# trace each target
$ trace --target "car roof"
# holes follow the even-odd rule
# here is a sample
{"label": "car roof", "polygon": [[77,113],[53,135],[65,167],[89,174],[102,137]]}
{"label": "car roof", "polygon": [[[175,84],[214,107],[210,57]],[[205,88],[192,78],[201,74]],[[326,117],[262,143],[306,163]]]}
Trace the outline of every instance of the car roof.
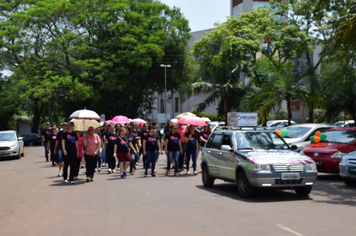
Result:
{"label": "car roof", "polygon": [[251,127],[238,127],[226,126],[222,126],[214,130],[214,133],[234,132],[274,132],[274,130],[270,129],[259,128]]}
{"label": "car roof", "polygon": [[4,131],[0,131],[0,133],[16,133],[16,131],[12,130],[8,130]]}
{"label": "car roof", "polygon": [[284,128],[288,128],[303,127],[309,127],[307,128],[312,127],[310,128],[315,127],[335,127],[335,128],[337,127],[333,124],[315,123],[317,124],[311,123],[305,123],[303,124],[296,124],[292,126],[288,126]]}
{"label": "car roof", "polygon": [[340,127],[336,128],[332,128],[326,131],[330,131],[345,130],[352,130],[356,131],[356,127]]}

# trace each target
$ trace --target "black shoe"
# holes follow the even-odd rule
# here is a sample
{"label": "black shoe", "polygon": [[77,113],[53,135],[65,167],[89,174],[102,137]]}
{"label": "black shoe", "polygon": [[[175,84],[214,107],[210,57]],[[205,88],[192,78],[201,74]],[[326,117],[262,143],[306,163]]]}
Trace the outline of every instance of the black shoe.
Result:
{"label": "black shoe", "polygon": [[147,174],[148,171],[146,169],[145,174],[146,177],[148,173]]}
{"label": "black shoe", "polygon": [[156,177],[156,174],[152,173],[154,174],[151,174],[152,177]]}
{"label": "black shoe", "polygon": [[134,175],[134,172],[132,171],[129,173],[132,175]]}

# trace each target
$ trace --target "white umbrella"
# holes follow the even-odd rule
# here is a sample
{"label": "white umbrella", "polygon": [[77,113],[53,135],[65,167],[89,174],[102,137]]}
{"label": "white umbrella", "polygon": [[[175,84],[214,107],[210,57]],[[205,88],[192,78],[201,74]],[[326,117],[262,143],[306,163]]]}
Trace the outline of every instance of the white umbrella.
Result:
{"label": "white umbrella", "polygon": [[178,122],[178,119],[174,118],[170,120],[172,121],[171,122],[175,124]]}
{"label": "white umbrella", "polygon": [[87,131],[89,128],[91,126],[95,128],[100,127],[100,123],[98,121],[91,119],[73,119],[69,121],[74,123],[74,130],[77,131]]}
{"label": "white umbrella", "polygon": [[81,110],[78,110],[72,113],[69,117],[69,119],[89,119],[100,120],[100,116],[94,111],[85,109]]}

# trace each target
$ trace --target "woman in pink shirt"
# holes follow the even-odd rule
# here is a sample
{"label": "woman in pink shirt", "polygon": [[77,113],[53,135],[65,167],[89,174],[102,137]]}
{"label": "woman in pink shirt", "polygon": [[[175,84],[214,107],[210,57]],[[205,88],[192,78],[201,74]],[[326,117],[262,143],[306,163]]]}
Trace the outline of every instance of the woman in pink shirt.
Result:
{"label": "woman in pink shirt", "polygon": [[90,126],[87,133],[83,136],[84,155],[86,162],[86,180],[87,182],[92,181],[94,181],[94,176],[95,166],[99,151],[101,146],[101,142],[100,138],[98,134],[94,133],[94,127]]}

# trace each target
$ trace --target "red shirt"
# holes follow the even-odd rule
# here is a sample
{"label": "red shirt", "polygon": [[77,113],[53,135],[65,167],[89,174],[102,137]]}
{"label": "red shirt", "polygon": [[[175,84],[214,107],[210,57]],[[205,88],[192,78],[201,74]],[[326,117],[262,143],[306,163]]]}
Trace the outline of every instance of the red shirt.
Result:
{"label": "red shirt", "polygon": [[187,131],[187,127],[183,125],[182,125],[180,128],[178,124],[177,127],[177,133],[180,135],[181,141],[183,144],[185,140],[185,135]]}

